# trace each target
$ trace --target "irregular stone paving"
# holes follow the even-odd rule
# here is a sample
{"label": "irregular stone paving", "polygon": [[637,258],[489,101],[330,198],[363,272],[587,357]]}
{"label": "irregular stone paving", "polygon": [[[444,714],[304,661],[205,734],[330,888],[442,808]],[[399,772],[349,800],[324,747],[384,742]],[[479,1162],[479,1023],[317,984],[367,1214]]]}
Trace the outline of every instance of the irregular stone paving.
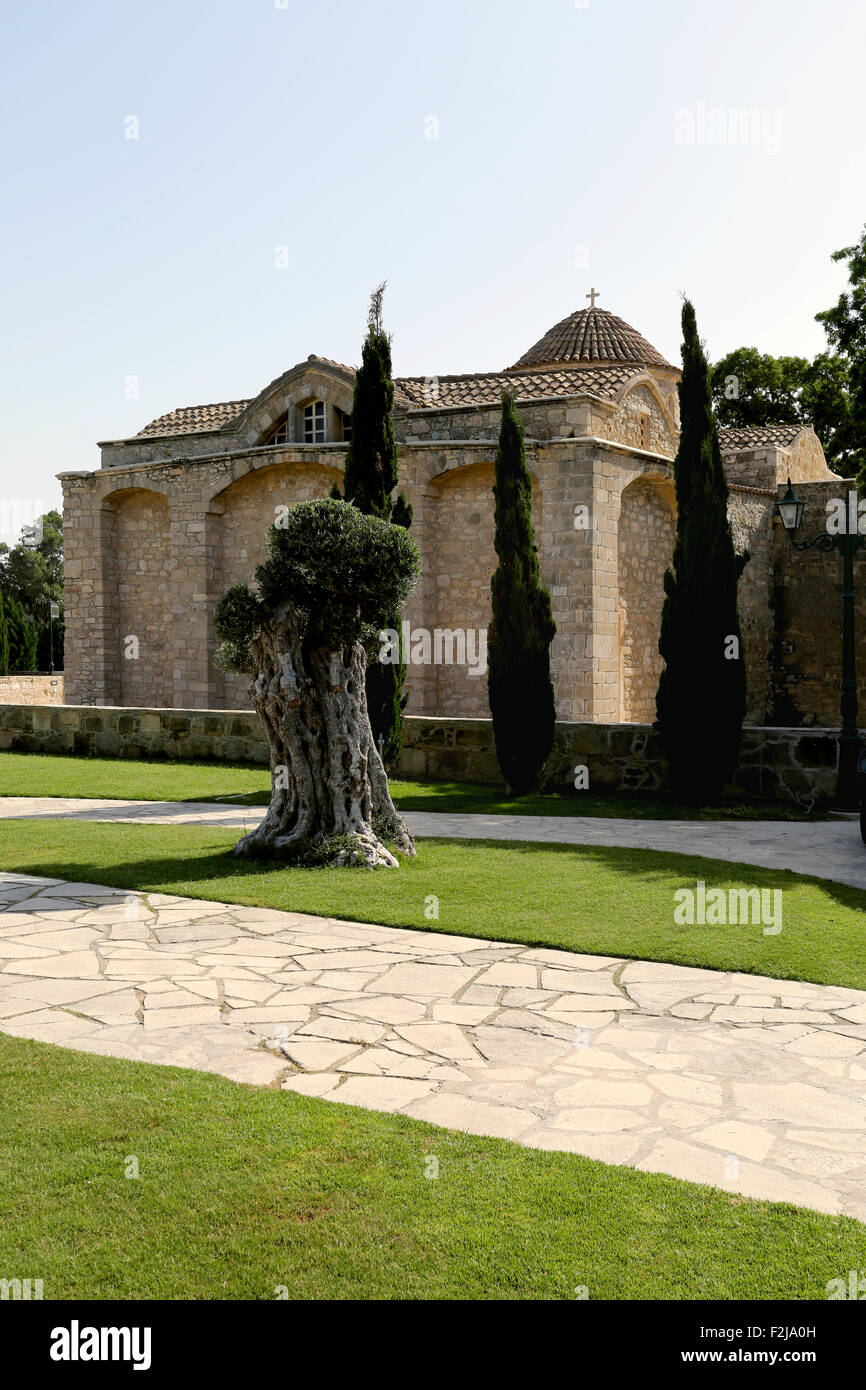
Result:
{"label": "irregular stone paving", "polygon": [[866,1218],[866,991],[588,955],[122,890],[0,873],[0,1031],[91,1052],[212,1071],[234,1079],[414,1117],[473,1133],[505,1137],[539,1149],[561,1149],[738,1192]]}
{"label": "irregular stone paving", "polygon": [[[409,812],[404,816],[414,836],[423,837],[473,838],[654,849],[799,872],[866,889],[866,851],[855,818],[807,822],[765,821],[686,821],[591,817],[458,814],[435,812]],[[215,804],[56,798],[6,798],[0,798],[0,817],[39,817],[167,824],[211,824],[242,830],[253,829],[263,816],[264,808]]]}

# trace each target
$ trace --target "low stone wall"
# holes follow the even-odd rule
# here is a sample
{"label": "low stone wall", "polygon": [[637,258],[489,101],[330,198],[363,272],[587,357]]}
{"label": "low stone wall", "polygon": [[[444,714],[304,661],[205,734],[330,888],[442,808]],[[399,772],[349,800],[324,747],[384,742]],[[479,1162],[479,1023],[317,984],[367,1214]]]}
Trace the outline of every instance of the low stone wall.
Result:
{"label": "low stone wall", "polygon": [[62,705],[64,697],[64,680],[63,673],[52,675],[12,675],[0,678],[0,704],[17,705]]}
{"label": "low stone wall", "polygon": [[[0,704],[0,749],[131,757],[160,757],[249,762],[268,765],[268,744],[255,711],[158,710],[84,706],[40,706]],[[650,725],[573,723],[557,723],[554,749],[548,764],[546,786],[550,789],[573,789],[577,768],[586,767],[589,789],[656,792],[666,786],[667,766],[658,735]],[[804,806],[834,796],[838,737],[834,730],[807,728],[761,728],[748,725],[743,732],[742,755],[734,786],[747,796],[794,801]],[[501,785],[490,719],[434,719],[410,715],[405,722],[404,744],[397,772],[402,776]]]}
{"label": "low stone wall", "polygon": [[[589,789],[653,792],[666,789],[668,765],[657,733],[651,725],[561,722],[556,725],[554,748],[547,766],[545,786],[549,790],[573,790],[578,768],[586,768]],[[747,796],[773,800],[790,800],[805,806],[834,797],[837,759],[837,734],[836,730],[744,726],[740,765],[732,786]],[[406,776],[501,784],[490,719],[455,720],[407,718],[399,772]]]}
{"label": "low stone wall", "polygon": [[0,749],[140,758],[159,757],[227,761],[269,762],[268,744],[255,711],[164,710],[86,706],[38,707],[20,705],[0,707]]}

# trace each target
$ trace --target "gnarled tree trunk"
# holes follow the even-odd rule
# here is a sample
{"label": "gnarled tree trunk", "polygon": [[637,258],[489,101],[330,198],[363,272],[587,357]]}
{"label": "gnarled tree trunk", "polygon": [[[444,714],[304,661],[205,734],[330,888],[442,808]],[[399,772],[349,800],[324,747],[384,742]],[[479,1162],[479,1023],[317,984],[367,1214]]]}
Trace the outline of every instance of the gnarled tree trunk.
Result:
{"label": "gnarled tree trunk", "polygon": [[341,836],[328,862],[336,866],[351,864],[398,867],[398,861],[378,836],[383,833],[404,854],[415,855],[413,840],[392,802],[384,768],[373,739],[366,706],[364,648],[357,642],[335,650],[303,648],[295,610],[287,604],[273,619],[268,619],[250,644],[256,671],[250,693],[270,742],[272,790],[268,811],[260,826],[237,842],[236,855],[270,854],[299,859],[321,850],[323,843]]}

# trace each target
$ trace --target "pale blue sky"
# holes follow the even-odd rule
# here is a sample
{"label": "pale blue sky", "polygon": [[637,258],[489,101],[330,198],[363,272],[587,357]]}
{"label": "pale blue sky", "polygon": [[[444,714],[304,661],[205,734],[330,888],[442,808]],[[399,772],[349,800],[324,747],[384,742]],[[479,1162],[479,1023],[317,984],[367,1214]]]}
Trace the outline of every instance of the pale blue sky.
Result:
{"label": "pale blue sky", "polygon": [[[0,96],[2,143],[2,496],[59,501],[56,471],[98,467],[97,439],[124,438],[169,408],[248,396],[311,352],[350,362],[358,360],[369,291],[383,277],[397,375],[493,370],[509,364],[597,285],[602,306],[619,314],[678,362],[680,290],[691,294],[711,356],[741,345],[812,355],[825,341],[812,315],[834,301],[845,280],[829,253],[857,238],[866,217],[864,173],[866,6],[851,0],[651,0],[438,0],[316,0],[198,0],[44,2],[5,8]],[[763,111],[765,133],[749,143],[700,142],[701,103],[706,111]],[[289,247],[289,269],[275,269],[275,247]],[[138,140],[123,138],[129,116],[141,123]],[[126,399],[128,377],[138,378],[139,397]],[[689,145],[685,111],[699,124]]]}

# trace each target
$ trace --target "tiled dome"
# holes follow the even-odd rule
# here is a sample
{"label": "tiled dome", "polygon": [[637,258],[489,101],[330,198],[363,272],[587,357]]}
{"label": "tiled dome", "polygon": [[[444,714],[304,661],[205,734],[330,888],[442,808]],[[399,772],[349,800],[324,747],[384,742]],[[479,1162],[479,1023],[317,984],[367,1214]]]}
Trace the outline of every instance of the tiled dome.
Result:
{"label": "tiled dome", "polygon": [[593,307],[576,311],[555,325],[508,370],[515,370],[536,366],[571,363],[575,364],[620,362],[665,367],[672,366],[643,336],[619,317],[605,310]]}

